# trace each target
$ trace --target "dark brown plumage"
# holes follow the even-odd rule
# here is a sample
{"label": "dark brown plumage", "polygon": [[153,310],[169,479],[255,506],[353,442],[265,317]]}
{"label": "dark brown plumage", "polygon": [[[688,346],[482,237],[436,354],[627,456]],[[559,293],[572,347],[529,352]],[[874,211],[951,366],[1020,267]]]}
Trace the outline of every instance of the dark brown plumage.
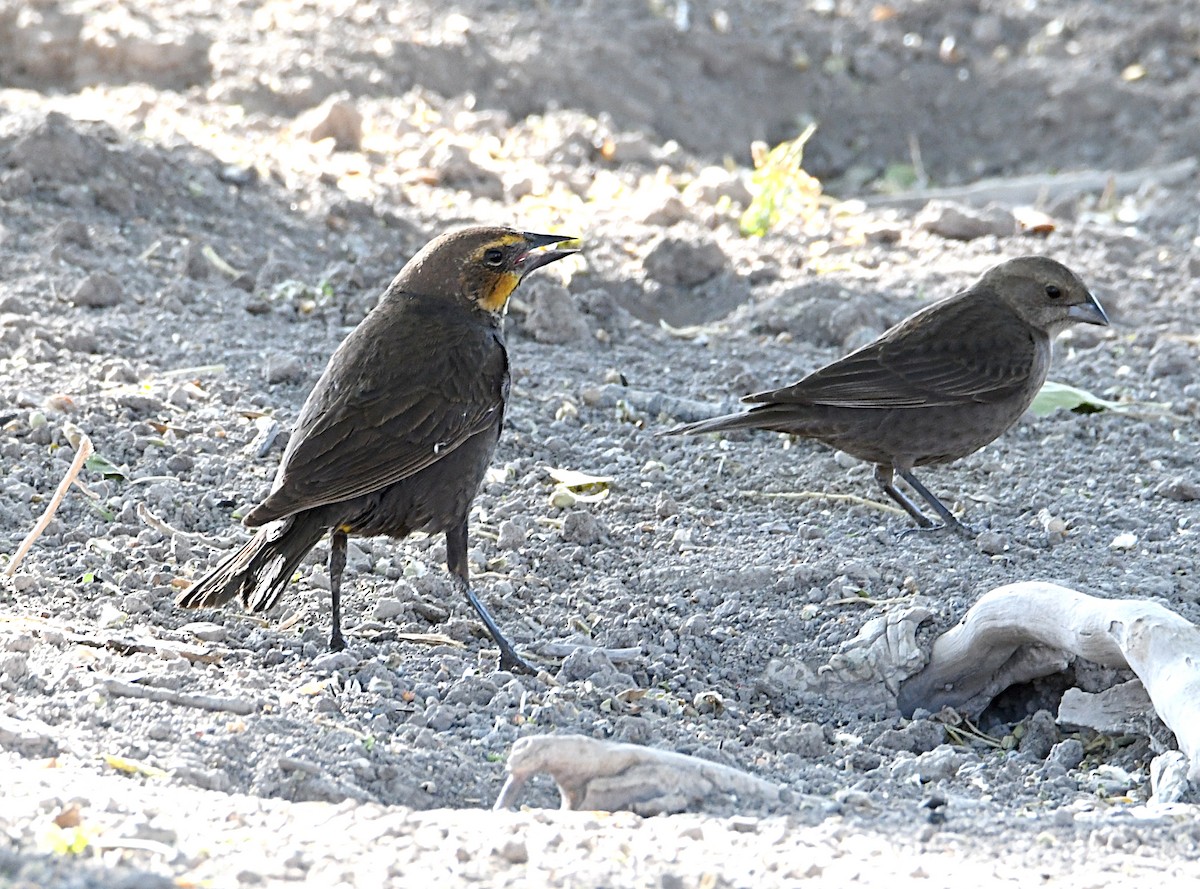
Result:
{"label": "dark brown plumage", "polygon": [[757,405],[746,412],[683,425],[667,434],[686,434],[756,427],[815,439],[876,465],[875,477],[884,490],[923,528],[934,524],[894,483],[894,473],[906,481],[950,527],[966,531],[948,509],[913,476],[913,467],[949,462],[975,452],[1011,428],[1026,410],[1046,379],[1054,336],[1076,322],[1107,325],[1108,317],[1080,279],[1063,265],[1046,257],[1028,256],[1001,263],[985,273],[973,286],[911,315],[871,343],[784,388],[748,395],[742,400]]}
{"label": "dark brown plumage", "polygon": [[415,531],[446,534],[447,565],[499,647],[502,669],[527,668],[469,586],[466,519],[499,437],[510,381],[501,317],[510,294],[526,274],[575,251],[538,249],[574,239],[480,226],[437,237],[409,261],[388,287],[377,306],[338,347],[302,408],[269,495],[246,516],[245,525],[263,528],[236,552],[176,599],[182,607],[216,607],[237,596],[249,612],[266,611],[276,602],[303,557],[327,531],[331,531],[332,649],[345,647],[340,622],[340,580],[345,563],[347,534],[402,538]]}

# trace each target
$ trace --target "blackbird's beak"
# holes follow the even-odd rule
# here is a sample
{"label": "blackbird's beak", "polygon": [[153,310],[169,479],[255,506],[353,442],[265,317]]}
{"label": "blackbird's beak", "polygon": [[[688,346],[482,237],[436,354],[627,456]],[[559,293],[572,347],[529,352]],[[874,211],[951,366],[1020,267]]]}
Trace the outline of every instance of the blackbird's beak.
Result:
{"label": "blackbird's beak", "polygon": [[551,235],[532,233],[522,233],[527,245],[527,250],[519,255],[514,265],[514,269],[523,277],[536,269],[578,252],[578,248],[546,250],[539,252],[532,252],[541,248],[568,242],[578,241],[577,237],[569,236]]}
{"label": "blackbird's beak", "polygon": [[1109,326],[1109,320],[1105,312],[1096,299],[1089,293],[1087,302],[1069,307],[1066,315],[1073,321],[1104,326]]}

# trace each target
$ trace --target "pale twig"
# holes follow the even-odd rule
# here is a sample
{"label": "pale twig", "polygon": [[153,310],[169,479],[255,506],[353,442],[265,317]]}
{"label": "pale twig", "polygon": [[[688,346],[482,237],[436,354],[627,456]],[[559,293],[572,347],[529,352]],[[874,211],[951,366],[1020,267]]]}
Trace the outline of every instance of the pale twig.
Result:
{"label": "pale twig", "polygon": [[72,483],[80,473],[86,461],[94,451],[91,441],[86,434],[81,433],[75,456],[65,475],[59,484],[45,510],[29,534],[23,539],[13,556],[5,572],[6,576],[13,576],[35,541],[44,533]]}
{"label": "pale twig", "polygon": [[249,699],[225,698],[209,695],[184,693],[165,688],[128,683],[117,679],[106,679],[103,683],[104,691],[116,696],[138,698],[219,712],[228,712],[240,715],[249,715],[260,709],[260,703]]}
{"label": "pale twig", "polygon": [[901,516],[905,515],[904,511],[888,504],[851,494],[841,494],[817,491],[779,492],[763,492],[745,490],[737,492],[742,496],[755,499],[810,500],[829,500],[839,502],[845,502]]}
{"label": "pale twig", "polygon": [[146,525],[168,537],[176,537],[186,540],[199,542],[216,549],[225,549],[232,545],[233,541],[211,540],[207,536],[194,532],[186,532],[175,528],[151,512],[144,504],[139,502],[136,507],[136,514]]}
{"label": "pale twig", "polygon": [[607,648],[577,643],[563,642],[545,642],[537,649],[538,653],[546,657],[566,657],[577,651],[600,652],[606,655],[613,664],[636,659],[642,655],[640,647],[616,648]]}

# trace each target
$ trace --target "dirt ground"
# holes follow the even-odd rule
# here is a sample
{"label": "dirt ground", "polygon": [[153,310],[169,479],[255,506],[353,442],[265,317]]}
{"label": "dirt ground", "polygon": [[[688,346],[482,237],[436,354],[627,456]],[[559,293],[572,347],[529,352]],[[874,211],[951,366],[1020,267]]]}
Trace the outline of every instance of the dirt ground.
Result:
{"label": "dirt ground", "polygon": [[[521,4],[248,0],[236,3],[0,1],[0,567],[34,525],[86,434],[98,454],[0,594],[0,886],[442,885],[660,887],[953,884],[1085,886],[1175,884],[1200,875],[1200,831],[1193,806],[1150,804],[1149,764],[1169,732],[1100,735],[1047,719],[1063,687],[1114,678],[1082,669],[1012,694],[979,721],[993,743],[954,735],[938,717],[903,719],[884,695],[815,694],[804,681],[870,620],[916,604],[933,612],[919,639],[926,646],[987,590],[1016,580],[1049,580],[1106,598],[1147,597],[1197,621],[1196,306],[1200,297],[1200,11],[1164,2],[691,2],[664,0]],[[330,353],[414,250],[439,231],[477,222],[580,235],[583,251],[523,284],[507,318],[514,389],[499,450],[470,522],[474,585],[518,647],[545,668],[537,678],[501,673],[482,627],[445,578],[441,539],[351,541],[346,609],[350,648],[330,655],[324,544],[272,615],[176,610],[173,595],[246,535],[237,518],[266,491],[296,412]],[[1060,339],[1050,377],[1139,409],[1031,416],[977,455],[920,476],[982,534],[901,535],[907,520],[881,507],[869,467],[812,444],[762,432],[665,440],[654,432],[732,407],[741,394],[798,379],[1002,259],[1045,252],[1077,270],[1109,312],[1112,327],[1071,330]],[[680,751],[752,772],[787,791],[777,807],[724,805],[663,817],[561,811],[550,780],[535,780],[520,812],[491,813],[514,741],[543,733],[575,733]],[[741,235],[737,219],[750,200],[751,142],[790,139],[816,122],[804,163],[831,199],[759,238]],[[562,491],[551,469],[605,477],[604,497]],[[1036,232],[1016,224],[1011,213],[1035,204],[1051,222]]]}

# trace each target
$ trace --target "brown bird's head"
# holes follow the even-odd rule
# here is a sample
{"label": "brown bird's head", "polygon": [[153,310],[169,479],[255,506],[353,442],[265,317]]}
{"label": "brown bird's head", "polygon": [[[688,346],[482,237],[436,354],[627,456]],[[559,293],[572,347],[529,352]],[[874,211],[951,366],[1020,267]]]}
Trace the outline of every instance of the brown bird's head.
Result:
{"label": "brown bird's head", "polygon": [[1083,323],[1107,326],[1109,322],[1106,313],[1082,281],[1067,267],[1047,257],[1034,255],[1021,257],[1004,262],[988,270],[976,285],[976,289],[994,292],[1027,323],[1053,337],[1072,324]]}
{"label": "brown bird's head", "polygon": [[412,293],[453,295],[464,299],[485,312],[498,315],[504,311],[510,296],[522,279],[534,270],[576,252],[572,249],[541,249],[577,239],[571,236],[536,234],[500,227],[472,227],[443,234],[431,241],[409,261],[393,283],[391,289]]}

